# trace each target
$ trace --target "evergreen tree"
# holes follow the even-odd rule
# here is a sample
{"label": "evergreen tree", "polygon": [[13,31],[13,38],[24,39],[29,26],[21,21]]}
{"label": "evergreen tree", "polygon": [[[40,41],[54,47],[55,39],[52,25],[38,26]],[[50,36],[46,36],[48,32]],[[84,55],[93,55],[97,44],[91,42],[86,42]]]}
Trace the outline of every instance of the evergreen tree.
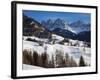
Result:
{"label": "evergreen tree", "polygon": [[73,58],[74,57],[71,57],[70,62],[70,67],[77,67],[77,64]]}
{"label": "evergreen tree", "polygon": [[32,56],[32,52],[30,51],[29,50],[28,56],[29,64],[32,65],[33,64],[32,60],[33,60]]}
{"label": "evergreen tree", "polygon": [[23,53],[23,64],[27,64],[32,65],[32,52],[30,51],[24,50]]}
{"label": "evergreen tree", "polygon": [[80,57],[79,66],[86,66],[86,64],[85,64],[83,56]]}
{"label": "evergreen tree", "polygon": [[41,67],[43,67],[42,64],[43,66],[42,61],[41,55],[38,55],[38,64],[37,65]]}
{"label": "evergreen tree", "polygon": [[27,64],[28,62],[28,58],[27,60],[28,54],[27,50],[24,50],[23,53],[23,64]]}
{"label": "evergreen tree", "polygon": [[38,65],[38,54],[35,50],[33,53],[33,65]]}

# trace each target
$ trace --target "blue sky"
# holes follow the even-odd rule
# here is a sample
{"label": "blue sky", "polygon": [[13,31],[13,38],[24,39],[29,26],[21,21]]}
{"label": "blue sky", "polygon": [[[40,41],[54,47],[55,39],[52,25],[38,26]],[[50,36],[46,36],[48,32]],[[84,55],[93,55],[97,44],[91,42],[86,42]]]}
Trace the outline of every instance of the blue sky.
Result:
{"label": "blue sky", "polygon": [[78,20],[84,21],[86,23],[90,23],[91,19],[91,14],[87,13],[82,13],[68,12],[59,12],[45,11],[41,11],[27,10],[23,10],[23,13],[28,16],[31,17],[40,22],[44,20],[53,19],[54,20],[58,18],[60,18],[67,21],[69,23],[74,22]]}

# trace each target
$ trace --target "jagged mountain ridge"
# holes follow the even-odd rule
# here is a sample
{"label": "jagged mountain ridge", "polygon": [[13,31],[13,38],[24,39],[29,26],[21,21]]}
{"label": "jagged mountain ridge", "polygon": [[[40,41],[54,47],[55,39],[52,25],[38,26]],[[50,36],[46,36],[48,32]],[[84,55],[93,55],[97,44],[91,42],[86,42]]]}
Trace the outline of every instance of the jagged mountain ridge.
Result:
{"label": "jagged mountain ridge", "polygon": [[47,28],[51,31],[52,31],[57,28],[68,30],[72,32],[72,33],[76,33],[68,24],[66,21],[59,18],[55,20],[49,19],[46,21],[42,21],[41,24]]}
{"label": "jagged mountain ridge", "polygon": [[71,31],[73,33],[77,34],[83,31],[90,31],[91,24],[90,23],[86,23],[80,20],[73,22],[69,24],[70,23],[66,23],[68,22],[62,19],[59,18],[55,20],[49,19],[46,21],[42,21],[41,24],[45,26],[47,28],[52,31],[53,30],[57,28],[65,29]]}
{"label": "jagged mountain ridge", "polygon": [[[69,24],[65,24],[65,21],[63,20],[57,19],[55,22],[55,24],[52,23],[55,21],[49,20],[48,21],[48,22],[50,26],[48,27],[49,26],[43,26],[45,25],[41,24],[37,21],[36,20],[25,15],[23,15],[23,35],[26,36],[35,36],[41,38],[50,38],[52,36],[52,32],[53,33],[57,35],[59,35],[65,38],[68,38],[78,40],[90,42],[90,38],[91,34],[90,36],[90,31],[84,31],[80,32],[77,34],[71,31],[71,28],[67,25]],[[57,25],[54,27],[53,27],[50,25]],[[62,26],[56,26],[59,25],[58,24]],[[45,21],[44,23],[46,24]],[[69,31],[69,27],[70,29]],[[86,36],[87,34],[87,38]],[[53,30],[50,30],[51,29]]]}

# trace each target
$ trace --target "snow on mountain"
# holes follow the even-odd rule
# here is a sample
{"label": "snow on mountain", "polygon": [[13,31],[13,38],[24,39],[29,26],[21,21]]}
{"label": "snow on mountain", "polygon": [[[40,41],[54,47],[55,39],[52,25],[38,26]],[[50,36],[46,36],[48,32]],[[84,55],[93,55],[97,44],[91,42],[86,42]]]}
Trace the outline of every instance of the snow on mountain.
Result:
{"label": "snow on mountain", "polygon": [[77,32],[69,26],[68,25],[63,29],[68,30],[76,34]]}
{"label": "snow on mountain", "polygon": [[69,25],[70,27],[76,31],[76,33],[79,33],[85,31],[90,31],[91,27],[90,29],[91,25],[90,23],[86,23],[82,21],[79,20],[70,24]]}
{"label": "snow on mountain", "polygon": [[56,34],[57,35],[59,35],[65,38],[75,39],[76,38],[76,34],[68,30],[63,29],[59,28],[57,28],[52,31],[52,32]]}
{"label": "snow on mountain", "polygon": [[68,25],[66,21],[58,18],[59,19],[53,20],[50,19],[46,21],[43,21],[40,23],[48,29],[52,31],[57,28],[59,28],[71,31],[71,32],[76,33],[75,30],[74,30]]}
{"label": "snow on mountain", "polygon": [[72,24],[66,23],[68,22],[64,20],[59,18],[55,20],[50,19],[46,21],[42,21],[41,24],[36,20],[33,18],[31,18],[25,15],[23,15],[23,35],[26,36],[32,36],[34,35],[35,37],[42,38],[48,38],[52,37],[52,33],[56,34],[57,35],[61,36],[65,38],[76,39],[74,40],[78,39],[78,40],[90,42],[90,32],[86,32],[89,31],[90,31],[90,26],[92,25],[88,24],[87,24],[82,21],[78,21],[71,23]]}
{"label": "snow on mountain", "polygon": [[59,28],[71,31],[72,32],[78,34],[80,32],[86,31],[90,31],[91,24],[90,23],[86,23],[80,20],[79,20],[75,22],[69,23],[71,24],[67,23],[68,22],[64,20],[57,18],[59,19],[54,20],[50,19],[46,21],[43,21],[40,23],[48,29],[52,31],[53,30],[57,28]]}
{"label": "snow on mountain", "polygon": [[52,38],[60,41],[64,39],[64,38],[55,34],[52,34]]}

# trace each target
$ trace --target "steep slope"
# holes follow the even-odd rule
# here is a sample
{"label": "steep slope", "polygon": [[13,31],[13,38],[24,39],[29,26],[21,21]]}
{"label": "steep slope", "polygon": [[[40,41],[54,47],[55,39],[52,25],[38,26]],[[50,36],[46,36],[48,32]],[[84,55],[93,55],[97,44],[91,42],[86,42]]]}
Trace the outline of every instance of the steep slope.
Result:
{"label": "steep slope", "polygon": [[81,41],[91,42],[91,32],[89,31],[82,31],[84,32],[80,32],[77,36],[77,39]]}
{"label": "steep slope", "polygon": [[59,28],[57,28],[53,30],[54,33],[61,36],[65,38],[68,38],[75,39],[76,35],[76,34],[71,32],[71,31]]}
{"label": "steep slope", "polygon": [[40,23],[32,18],[29,17],[25,15],[23,15],[23,35],[26,36],[34,36],[43,38],[47,38],[51,37],[51,32],[47,29],[43,27]]}

